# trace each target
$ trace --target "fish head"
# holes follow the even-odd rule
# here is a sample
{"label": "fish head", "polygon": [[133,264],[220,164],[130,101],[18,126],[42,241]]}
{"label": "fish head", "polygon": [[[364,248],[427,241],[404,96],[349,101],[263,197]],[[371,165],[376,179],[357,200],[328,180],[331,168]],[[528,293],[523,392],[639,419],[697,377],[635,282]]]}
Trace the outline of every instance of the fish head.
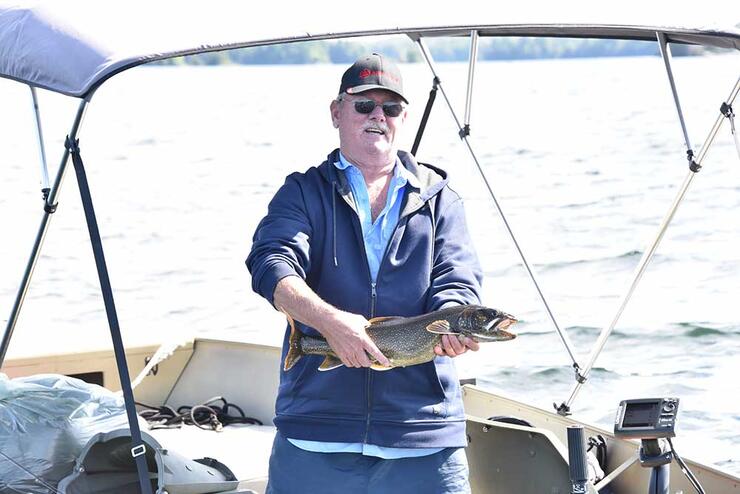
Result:
{"label": "fish head", "polygon": [[517,336],[511,332],[505,330],[517,321],[516,318],[504,312],[491,308],[479,306],[474,307],[468,307],[464,312],[462,316],[468,320],[462,326],[462,333],[480,342],[503,341],[514,339]]}

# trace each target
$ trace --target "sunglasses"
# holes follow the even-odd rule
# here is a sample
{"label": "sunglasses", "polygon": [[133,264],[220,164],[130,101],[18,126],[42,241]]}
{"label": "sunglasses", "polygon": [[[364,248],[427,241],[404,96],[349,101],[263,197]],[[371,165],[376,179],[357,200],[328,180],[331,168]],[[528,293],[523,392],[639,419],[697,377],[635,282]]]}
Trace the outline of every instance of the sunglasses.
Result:
{"label": "sunglasses", "polygon": [[[385,116],[394,118],[399,116],[404,111],[404,107],[401,103],[395,102],[387,102],[380,105]],[[379,104],[372,100],[357,100],[352,102],[356,111],[361,114],[370,114]]]}

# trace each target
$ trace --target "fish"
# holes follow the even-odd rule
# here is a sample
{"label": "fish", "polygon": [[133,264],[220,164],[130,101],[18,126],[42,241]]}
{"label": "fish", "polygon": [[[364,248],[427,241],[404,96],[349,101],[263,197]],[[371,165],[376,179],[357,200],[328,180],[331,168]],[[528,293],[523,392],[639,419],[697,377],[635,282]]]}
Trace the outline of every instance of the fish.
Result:
{"label": "fish", "polygon": [[[373,362],[371,368],[377,371],[386,371],[394,368],[421,364],[432,360],[437,356],[433,349],[441,343],[441,336],[445,334],[456,335],[460,338],[468,337],[478,342],[509,341],[517,336],[505,329],[517,322],[517,318],[499,310],[478,305],[463,305],[443,309],[414,317],[378,317],[370,319],[366,330],[368,335],[390,362],[390,366],[381,365],[373,356],[368,355]],[[283,365],[284,371],[288,371],[305,355],[325,355],[324,359],[318,368],[319,371],[329,371],[344,365],[323,337],[307,335],[296,328],[295,321],[285,312],[290,326],[289,347]]]}

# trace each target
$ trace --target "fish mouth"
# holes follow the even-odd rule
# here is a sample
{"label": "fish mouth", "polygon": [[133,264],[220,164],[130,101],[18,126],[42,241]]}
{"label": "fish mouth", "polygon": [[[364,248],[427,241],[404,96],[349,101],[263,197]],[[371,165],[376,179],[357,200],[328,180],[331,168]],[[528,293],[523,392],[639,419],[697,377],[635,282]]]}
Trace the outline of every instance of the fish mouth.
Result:
{"label": "fish mouth", "polygon": [[515,334],[498,328],[494,334],[474,334],[475,340],[481,342],[503,341],[510,340],[516,338]]}
{"label": "fish mouth", "polygon": [[490,331],[491,329],[500,330],[504,330],[513,324],[517,322],[517,319],[510,317],[505,317],[494,319],[486,325],[485,330]]}
{"label": "fish mouth", "polygon": [[514,339],[517,336],[511,332],[505,330],[507,328],[518,321],[515,318],[508,316],[506,317],[496,318],[489,322],[485,327],[483,332],[474,334],[476,340],[481,342],[492,341],[501,341]]}

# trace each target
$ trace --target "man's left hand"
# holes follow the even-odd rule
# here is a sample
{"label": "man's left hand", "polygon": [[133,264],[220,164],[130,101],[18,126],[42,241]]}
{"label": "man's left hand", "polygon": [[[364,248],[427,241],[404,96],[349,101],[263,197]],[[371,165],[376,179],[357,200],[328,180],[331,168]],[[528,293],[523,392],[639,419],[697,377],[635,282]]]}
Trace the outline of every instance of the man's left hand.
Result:
{"label": "man's left hand", "polygon": [[448,334],[444,334],[441,338],[441,344],[435,346],[434,350],[437,355],[442,356],[455,357],[465,353],[469,349],[473,351],[479,351],[479,343],[467,337]]}

